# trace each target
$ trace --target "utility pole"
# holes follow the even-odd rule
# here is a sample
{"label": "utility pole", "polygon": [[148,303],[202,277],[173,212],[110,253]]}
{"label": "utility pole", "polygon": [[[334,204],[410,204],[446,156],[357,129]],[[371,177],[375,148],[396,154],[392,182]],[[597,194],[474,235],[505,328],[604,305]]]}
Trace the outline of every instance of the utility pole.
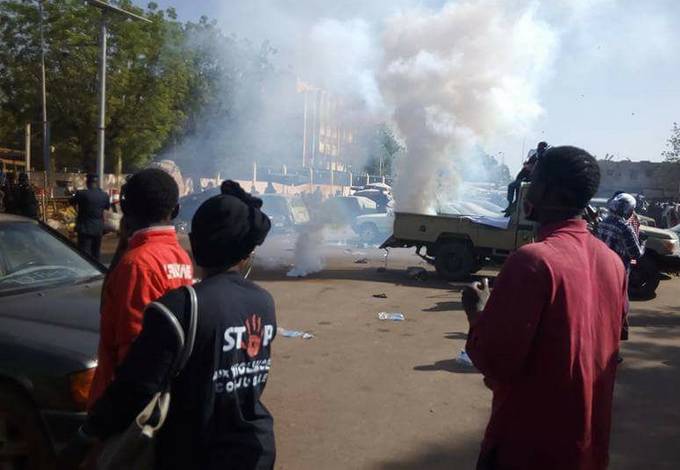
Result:
{"label": "utility pole", "polygon": [[96,172],[99,178],[100,183],[103,187],[104,183],[105,149],[106,87],[107,53],[107,25],[108,15],[113,13],[120,14],[127,18],[144,21],[144,22],[153,23],[148,19],[117,7],[100,0],[86,0],[90,5],[100,9],[102,13],[100,25],[99,45],[100,49],[99,66],[99,88],[98,92],[99,102],[99,115],[97,131],[97,151]]}
{"label": "utility pole", "polygon": [[97,133],[97,152],[96,171],[100,183],[103,188],[104,182],[105,129],[106,88],[107,50],[107,15],[105,11],[102,11],[102,16],[100,24],[99,47],[100,47],[99,66],[99,86],[98,95],[99,107]]}
{"label": "utility pole", "polygon": [[32,123],[28,122],[25,127],[25,172],[29,175],[31,168],[31,124]]}
{"label": "utility pole", "polygon": [[[39,0],[39,29],[40,37],[41,59],[41,88],[42,110],[42,129],[43,145],[42,149],[46,178],[48,185],[51,180],[50,176],[51,172],[49,123],[47,119],[46,79],[45,62],[45,47],[43,25],[43,0]],[[45,186],[45,191],[48,189]]]}

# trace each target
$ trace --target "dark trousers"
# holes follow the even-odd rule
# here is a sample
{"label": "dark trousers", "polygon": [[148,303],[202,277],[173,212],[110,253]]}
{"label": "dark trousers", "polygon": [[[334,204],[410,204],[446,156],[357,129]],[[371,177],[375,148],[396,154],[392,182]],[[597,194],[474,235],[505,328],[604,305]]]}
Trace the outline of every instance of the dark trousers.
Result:
{"label": "dark trousers", "polygon": [[82,234],[78,233],[78,248],[82,251],[88,254],[99,261],[100,256],[102,235],[92,235]]}

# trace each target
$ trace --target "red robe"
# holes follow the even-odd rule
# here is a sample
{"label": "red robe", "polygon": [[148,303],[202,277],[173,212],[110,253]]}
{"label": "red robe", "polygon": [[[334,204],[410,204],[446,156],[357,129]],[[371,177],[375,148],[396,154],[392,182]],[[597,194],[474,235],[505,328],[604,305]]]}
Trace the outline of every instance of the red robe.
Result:
{"label": "red robe", "polygon": [[474,364],[484,375],[493,392],[492,412],[482,446],[482,459],[492,460],[494,469],[531,470],[598,470],[607,468],[613,391],[626,293],[626,279],[623,264],[617,255],[587,230],[585,221],[571,220],[543,227],[537,243],[526,245],[509,257],[498,277],[486,307],[470,330],[466,349]]}

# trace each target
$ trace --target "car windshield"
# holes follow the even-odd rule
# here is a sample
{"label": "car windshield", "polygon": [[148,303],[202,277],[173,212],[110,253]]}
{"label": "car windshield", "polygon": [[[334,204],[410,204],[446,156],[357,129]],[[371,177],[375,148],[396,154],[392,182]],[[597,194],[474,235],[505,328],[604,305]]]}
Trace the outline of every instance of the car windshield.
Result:
{"label": "car windshield", "polygon": [[0,295],[5,295],[17,292],[86,281],[102,276],[102,272],[59,239],[51,234],[38,224],[17,222],[0,224]]}
{"label": "car windshield", "polygon": [[263,204],[262,210],[269,216],[272,217],[286,217],[288,211],[287,202],[284,197],[270,196],[262,196]]}

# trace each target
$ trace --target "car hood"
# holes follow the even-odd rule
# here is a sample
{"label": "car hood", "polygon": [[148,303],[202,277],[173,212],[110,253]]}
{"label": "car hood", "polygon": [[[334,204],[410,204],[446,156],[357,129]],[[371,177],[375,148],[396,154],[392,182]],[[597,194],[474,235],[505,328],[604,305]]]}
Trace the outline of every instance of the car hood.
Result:
{"label": "car hood", "polygon": [[367,214],[359,216],[355,220],[359,221],[379,220],[383,219],[383,220],[388,218],[392,219],[395,217],[391,214],[383,213],[377,213],[375,214]]}
{"label": "car hood", "polygon": [[661,229],[642,225],[640,228],[640,232],[646,234],[649,238],[671,239],[675,239],[679,236],[673,232],[669,230]]}
{"label": "car hood", "polygon": [[[40,291],[7,296],[0,298],[0,342],[11,351],[17,349],[38,351],[42,354],[55,354],[64,360],[75,360],[83,364],[94,363],[99,337],[99,312],[100,294],[102,281],[79,285],[46,289]],[[60,364],[54,363],[52,367],[61,368]]]}
{"label": "car hood", "polygon": [[99,307],[102,281],[93,282],[72,286],[50,288],[38,291],[0,297],[1,306],[0,317],[46,324],[98,333],[99,327]]}

